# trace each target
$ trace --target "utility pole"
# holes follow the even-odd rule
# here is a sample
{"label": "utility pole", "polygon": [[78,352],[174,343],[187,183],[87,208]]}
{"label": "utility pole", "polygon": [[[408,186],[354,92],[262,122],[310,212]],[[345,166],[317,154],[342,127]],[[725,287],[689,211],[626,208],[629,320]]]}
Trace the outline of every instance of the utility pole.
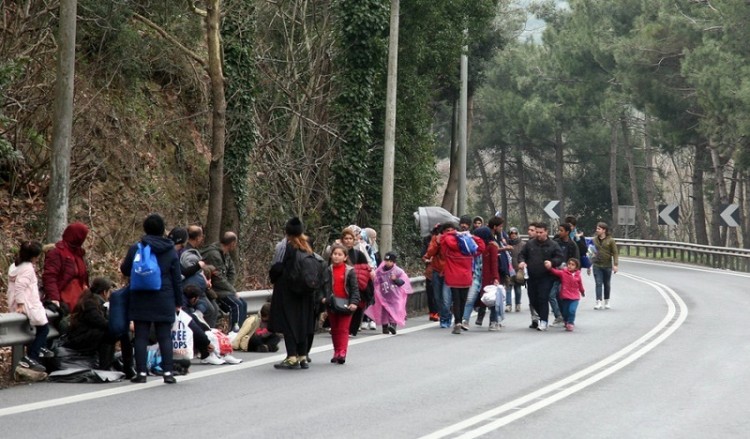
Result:
{"label": "utility pole", "polygon": [[[468,113],[467,109],[468,99],[468,46],[463,46],[460,63],[460,77],[461,81],[459,110],[459,140],[458,163],[458,171],[459,175],[458,182],[457,205],[457,217],[466,214],[467,202],[467,180],[467,121]],[[468,30],[464,29],[464,36],[468,36]]]}
{"label": "utility pole", "polygon": [[395,149],[396,110],[397,90],[398,53],[399,9],[399,0],[391,0],[391,9],[389,39],[387,85],[384,149],[383,180],[381,218],[380,246],[381,254],[384,254],[392,249],[393,231],[393,216]]}

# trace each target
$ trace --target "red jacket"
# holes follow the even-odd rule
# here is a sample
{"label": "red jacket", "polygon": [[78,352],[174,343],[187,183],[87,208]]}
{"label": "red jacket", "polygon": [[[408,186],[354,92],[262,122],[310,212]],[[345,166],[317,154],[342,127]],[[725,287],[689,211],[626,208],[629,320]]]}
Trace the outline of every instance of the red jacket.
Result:
{"label": "red jacket", "polygon": [[452,231],[441,235],[440,245],[441,252],[445,261],[444,275],[446,286],[457,288],[469,288],[473,280],[473,257],[484,253],[486,247],[484,241],[478,237],[472,236],[478,247],[474,255],[463,255],[460,251],[458,246],[457,231]]}
{"label": "red jacket", "polygon": [[500,280],[499,278],[498,261],[499,248],[497,244],[493,242],[490,242],[483,253],[482,280],[482,287],[490,285],[494,285],[497,280],[498,284]]}
{"label": "red jacket", "polygon": [[[45,300],[52,300],[61,301],[61,292],[76,278],[84,288],[88,287],[88,276],[86,264],[83,258],[85,251],[81,247],[88,233],[88,228],[80,223],[73,223],[66,228],[62,236],[62,240],[56,243],[54,248],[48,251],[45,257],[43,273],[42,277]],[[73,303],[67,303],[71,310],[77,301],[77,298],[68,298]]]}
{"label": "red jacket", "polygon": [[581,275],[581,271],[571,272],[566,269],[559,270],[561,269],[550,268],[551,272],[560,279],[561,283],[560,294],[560,299],[575,300],[579,300],[581,296],[580,293],[586,293],[582,282]]}
{"label": "red jacket", "polygon": [[436,236],[432,236],[431,241],[425,254],[423,259],[427,260],[431,260],[430,264],[433,270],[442,276],[444,272],[444,267],[445,263],[444,260],[443,255],[440,249],[440,244],[438,241],[438,235],[434,235]]}

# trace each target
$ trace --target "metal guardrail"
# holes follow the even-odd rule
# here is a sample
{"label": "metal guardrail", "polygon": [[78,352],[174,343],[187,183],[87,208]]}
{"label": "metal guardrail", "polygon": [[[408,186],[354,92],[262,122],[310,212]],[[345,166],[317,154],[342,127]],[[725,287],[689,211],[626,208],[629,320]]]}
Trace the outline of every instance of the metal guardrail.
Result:
{"label": "metal guardrail", "polygon": [[[17,313],[0,313],[0,347],[13,347],[13,365],[17,364],[23,356],[24,345],[29,344],[34,340],[35,330],[25,315]],[[426,308],[425,277],[415,277],[411,279],[414,292],[409,298],[407,305],[408,311],[417,311]],[[272,293],[270,289],[237,292],[239,296],[247,303],[248,314],[257,313]],[[58,314],[48,310],[47,315],[50,321],[50,332],[48,338],[54,339],[60,336],[56,328],[56,324],[59,319]]]}
{"label": "metal guardrail", "polygon": [[745,249],[722,247],[717,247],[688,243],[665,241],[630,239],[615,238],[621,255],[687,263],[716,268],[745,272],[750,272],[750,249]]}

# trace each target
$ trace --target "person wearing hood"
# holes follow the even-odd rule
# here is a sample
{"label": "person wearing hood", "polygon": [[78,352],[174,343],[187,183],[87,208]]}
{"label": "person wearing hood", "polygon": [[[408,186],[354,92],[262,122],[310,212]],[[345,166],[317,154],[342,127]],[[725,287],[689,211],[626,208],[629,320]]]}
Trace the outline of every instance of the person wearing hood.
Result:
{"label": "person wearing hood", "polygon": [[46,253],[42,277],[42,281],[44,293],[44,301],[49,301],[58,306],[63,302],[69,311],[73,309],[82,293],[89,285],[88,271],[84,259],[85,251],[82,246],[89,232],[88,227],[81,222],[74,222],[66,227],[61,240],[56,243],[53,248]]}
{"label": "person wearing hood", "polygon": [[35,327],[35,339],[28,347],[26,356],[19,362],[19,366],[39,372],[45,372],[45,367],[38,362],[41,356],[47,357],[53,355],[45,347],[49,330],[48,318],[40,299],[38,288],[38,282],[34,267],[42,250],[41,243],[34,241],[26,241],[21,244],[16,260],[9,269],[8,286],[8,305],[11,312],[21,313],[27,316],[31,325]]}
{"label": "person wearing hood", "polygon": [[[150,330],[153,324],[162,357],[163,378],[165,383],[171,384],[176,383],[173,373],[173,352],[171,330],[176,314],[183,305],[183,294],[181,288],[181,273],[179,261],[172,241],[164,237],[165,227],[163,218],[157,214],[151,214],[144,220],[143,227],[145,234],[139,242],[143,245],[148,245],[156,256],[161,275],[161,288],[156,291],[131,290],[129,300],[129,317],[134,322],[135,334],[134,344],[137,375],[131,380],[136,383],[145,383],[147,379],[147,348]],[[135,243],[129,249],[120,266],[121,273],[128,279],[131,275],[134,258],[139,247]]]}

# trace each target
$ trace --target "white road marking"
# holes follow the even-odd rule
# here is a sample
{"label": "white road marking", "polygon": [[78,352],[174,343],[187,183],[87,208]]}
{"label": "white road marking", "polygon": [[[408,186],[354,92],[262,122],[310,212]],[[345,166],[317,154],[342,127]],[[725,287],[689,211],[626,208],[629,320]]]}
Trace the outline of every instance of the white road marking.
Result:
{"label": "white road marking", "polygon": [[[668,309],[664,318],[649,332],[621,350],[598,362],[557,382],[480,414],[422,437],[421,439],[436,439],[449,436],[463,439],[474,438],[481,436],[550,405],[597,382],[618,371],[641,357],[661,343],[682,325],[688,314],[687,306],[675,291],[662,284],[629,274],[621,275],[646,284],[656,289],[666,302]],[[675,303],[680,307],[677,315]],[[508,412],[512,412],[502,417],[496,417]]]}
{"label": "white road marking", "polygon": [[[0,410],[0,418],[11,415],[98,399],[148,389],[156,386],[165,385],[160,377],[151,377],[149,382],[144,384],[125,384],[121,387],[113,388],[65,397],[8,407]],[[218,375],[235,372],[274,363],[282,360],[286,357],[283,353],[245,362],[235,365],[224,365],[178,377],[179,382],[183,382]],[[357,345],[387,339],[394,335],[377,334],[362,338],[350,340],[349,345]],[[406,334],[434,327],[437,325],[433,322],[422,325],[400,329],[398,334]],[[332,350],[332,343],[312,348],[310,353],[317,353]]]}
{"label": "white road marking", "polygon": [[659,262],[638,259],[626,258],[620,258],[621,260],[625,260],[629,263],[658,266],[661,267],[667,266],[685,270],[722,275],[726,275],[738,277],[750,278],[750,273],[737,272],[731,270],[716,268],[689,266],[684,263],[659,261]]}

